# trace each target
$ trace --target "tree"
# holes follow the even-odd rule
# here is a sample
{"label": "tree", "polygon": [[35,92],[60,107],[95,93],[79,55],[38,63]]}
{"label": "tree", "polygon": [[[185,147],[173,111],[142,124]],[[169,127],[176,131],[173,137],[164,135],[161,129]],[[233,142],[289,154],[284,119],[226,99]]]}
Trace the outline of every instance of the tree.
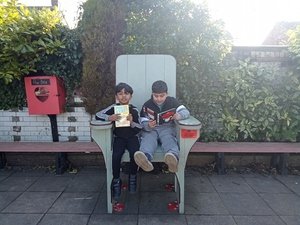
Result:
{"label": "tree", "polygon": [[116,0],[112,1],[104,0],[99,1],[89,0],[83,6],[83,17],[80,23],[82,36],[83,49],[85,57],[83,73],[83,89],[85,100],[90,112],[95,112],[95,108],[102,108],[99,104],[106,105],[108,101],[112,102],[114,93],[107,88],[114,86],[115,76],[115,59],[119,54],[171,54],[177,59],[177,72],[178,96],[188,107],[196,117],[200,118],[207,126],[215,110],[215,93],[219,67],[225,55],[230,49],[229,39],[220,22],[211,20],[207,8],[194,4],[190,1],[164,0],[149,1],[145,0]]}
{"label": "tree", "polygon": [[39,62],[46,56],[52,54],[56,54],[59,49],[64,47],[62,40],[57,38],[57,26],[61,25],[61,18],[57,9],[52,10],[48,9],[36,10],[30,10],[22,5],[18,5],[15,0],[0,0],[0,65],[1,63],[0,72],[0,79],[3,79],[5,83],[12,82],[13,79],[19,79],[24,75],[36,70],[35,67],[37,62]]}
{"label": "tree", "polygon": [[217,101],[218,79],[221,64],[224,57],[230,50],[230,39],[228,35],[224,30],[221,22],[211,20],[207,7],[200,5],[196,5],[187,0],[183,1],[173,0],[166,1],[162,0],[151,1],[141,0],[128,1],[127,28],[122,43],[124,50],[127,54],[169,54],[174,56],[177,61],[177,95],[182,102],[191,110],[192,114],[201,120],[203,124],[203,127],[206,131],[213,121],[212,118],[216,116]]}
{"label": "tree", "polygon": [[82,19],[79,23],[79,27],[84,57],[83,66],[82,92],[84,97],[84,103],[88,112],[93,113],[114,101],[114,92],[113,88],[115,84],[115,64],[117,56],[122,53],[122,49],[119,43],[125,27],[124,0],[89,0],[83,4],[83,11]]}

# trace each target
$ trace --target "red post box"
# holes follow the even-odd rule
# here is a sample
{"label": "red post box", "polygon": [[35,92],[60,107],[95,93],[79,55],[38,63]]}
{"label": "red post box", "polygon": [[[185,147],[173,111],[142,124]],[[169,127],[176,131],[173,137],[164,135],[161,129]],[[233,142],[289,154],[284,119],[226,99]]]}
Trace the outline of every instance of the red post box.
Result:
{"label": "red post box", "polygon": [[48,114],[46,115],[53,114],[59,114],[64,112],[64,110],[66,99],[65,89],[63,84],[63,80],[53,75],[50,76],[33,76],[25,77],[25,86],[28,106],[29,110],[29,114],[36,114],[41,115]]}

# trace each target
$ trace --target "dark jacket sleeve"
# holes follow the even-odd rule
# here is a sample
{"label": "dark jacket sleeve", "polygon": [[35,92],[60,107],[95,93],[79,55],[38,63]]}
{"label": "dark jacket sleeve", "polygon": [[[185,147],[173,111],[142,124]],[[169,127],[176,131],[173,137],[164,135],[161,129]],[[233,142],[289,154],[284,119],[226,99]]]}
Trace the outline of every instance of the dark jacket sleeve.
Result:
{"label": "dark jacket sleeve", "polygon": [[136,133],[141,132],[139,131],[143,128],[142,127],[140,123],[140,119],[138,109],[135,107],[131,107],[130,110],[131,115],[132,113],[133,121],[131,125],[131,129],[132,127]]}
{"label": "dark jacket sleeve", "polygon": [[97,120],[108,121],[108,118],[109,116],[114,114],[114,108],[115,104],[111,105],[108,107],[96,113],[95,118]]}

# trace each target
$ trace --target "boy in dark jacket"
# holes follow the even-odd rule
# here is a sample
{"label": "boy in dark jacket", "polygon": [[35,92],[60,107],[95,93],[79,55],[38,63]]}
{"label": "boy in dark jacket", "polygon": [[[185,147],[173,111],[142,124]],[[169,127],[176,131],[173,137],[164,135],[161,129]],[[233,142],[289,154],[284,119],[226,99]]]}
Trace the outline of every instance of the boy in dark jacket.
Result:
{"label": "boy in dark jacket", "polygon": [[120,114],[115,113],[115,105],[129,105],[129,114],[126,119],[130,122],[128,126],[122,127],[118,127],[114,126],[113,131],[114,138],[113,141],[112,166],[113,172],[113,178],[111,187],[113,199],[117,201],[120,197],[121,193],[121,188],[122,182],[120,178],[120,174],[121,160],[126,148],[129,152],[130,156],[130,162],[128,187],[130,193],[136,193],[136,182],[137,166],[134,160],[134,153],[139,150],[139,141],[138,134],[142,127],[139,121],[139,113],[137,108],[129,103],[132,97],[133,90],[128,84],[124,83],[119,83],[115,88],[115,94],[117,103],[110,106],[102,110],[96,114],[96,119],[106,121],[111,121],[115,123],[121,119]]}
{"label": "boy in dark jacket", "polygon": [[[191,113],[173,97],[168,96],[168,89],[167,85],[164,81],[158,80],[153,83],[152,88],[152,94],[151,99],[144,103],[140,116],[143,127],[140,150],[134,154],[134,158],[137,165],[145,171],[153,171],[153,166],[151,162],[154,152],[157,148],[158,143],[160,142],[163,149],[166,152],[164,160],[167,165],[170,172],[178,172],[179,149],[176,134],[175,120],[180,120],[188,118]],[[156,118],[161,116],[158,115],[164,113],[161,117],[162,123]]]}

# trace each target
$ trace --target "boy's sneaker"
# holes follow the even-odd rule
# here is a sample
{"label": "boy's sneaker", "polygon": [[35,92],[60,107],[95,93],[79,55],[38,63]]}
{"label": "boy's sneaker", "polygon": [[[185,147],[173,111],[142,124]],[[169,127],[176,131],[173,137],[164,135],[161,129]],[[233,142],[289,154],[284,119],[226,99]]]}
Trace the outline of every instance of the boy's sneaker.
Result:
{"label": "boy's sneaker", "polygon": [[168,169],[169,171],[174,173],[178,171],[178,160],[174,154],[170,153],[166,153],[164,158],[164,162],[168,165]]}
{"label": "boy's sneaker", "polygon": [[118,201],[121,195],[121,190],[122,182],[120,178],[116,178],[118,179],[113,179],[112,181],[111,188],[112,194],[112,198],[116,201]]}
{"label": "boy's sneaker", "polygon": [[134,155],[134,159],[137,165],[143,169],[144,171],[149,172],[153,170],[154,168],[152,164],[148,159],[146,155],[141,151],[136,151]]}

